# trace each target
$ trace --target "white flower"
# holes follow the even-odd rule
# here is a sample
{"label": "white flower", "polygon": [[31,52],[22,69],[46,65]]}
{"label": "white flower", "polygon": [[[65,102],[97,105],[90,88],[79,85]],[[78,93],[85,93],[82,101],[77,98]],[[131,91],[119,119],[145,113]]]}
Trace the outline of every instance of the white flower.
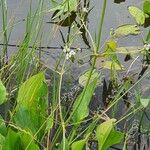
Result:
{"label": "white flower", "polygon": [[66,45],[67,46],[64,46],[63,52],[66,53],[70,52],[70,48]]}
{"label": "white flower", "polygon": [[70,59],[70,58],[76,54],[72,49],[70,52],[66,52],[66,60]]}
{"label": "white flower", "polygon": [[145,44],[144,47],[147,51],[148,50],[150,49],[150,44]]}
{"label": "white flower", "polygon": [[77,54],[72,50],[71,49],[70,54],[71,56]]}
{"label": "white flower", "polygon": [[67,52],[65,48],[64,47],[63,51],[65,54]]}
{"label": "white flower", "polygon": [[77,48],[77,50],[76,48],[77,52],[82,50],[80,49],[82,48]]}
{"label": "white flower", "polygon": [[88,13],[88,12],[87,8],[83,7],[82,10],[83,12]]}
{"label": "white flower", "polygon": [[69,54],[69,58],[73,57],[72,56],[72,54],[71,53],[67,53]]}

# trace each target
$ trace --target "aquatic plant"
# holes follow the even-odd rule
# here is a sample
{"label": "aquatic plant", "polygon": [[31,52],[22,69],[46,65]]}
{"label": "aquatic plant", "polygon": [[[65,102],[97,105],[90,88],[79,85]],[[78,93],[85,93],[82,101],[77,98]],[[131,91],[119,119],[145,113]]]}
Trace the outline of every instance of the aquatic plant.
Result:
{"label": "aquatic plant", "polygon": [[[3,46],[0,63],[0,102],[1,108],[5,108],[4,113],[0,118],[0,149],[5,150],[33,150],[46,149],[73,150],[92,149],[92,144],[99,150],[106,150],[111,147],[115,147],[114,145],[119,144],[123,150],[128,149],[130,138],[135,138],[132,133],[143,134],[149,135],[150,125],[149,118],[147,114],[150,101],[150,96],[144,97],[140,89],[140,82],[144,79],[149,76],[150,48],[149,44],[150,40],[150,29],[145,39],[143,39],[143,45],[126,47],[120,47],[118,43],[118,39],[123,38],[127,36],[132,37],[141,34],[142,27],[148,18],[150,17],[149,8],[150,3],[147,1],[143,2],[143,10],[134,6],[129,6],[128,9],[135,22],[132,24],[126,24],[120,25],[115,29],[111,29],[110,34],[110,38],[102,44],[102,32],[104,24],[105,14],[107,10],[108,1],[104,0],[99,22],[97,31],[94,39],[88,27],[88,17],[93,8],[90,6],[90,0],[81,1],[73,0],[65,0],[60,3],[54,0],[50,0],[54,7],[47,12],[53,12],[51,21],[47,22],[55,25],[59,28],[63,43],[60,54],[56,61],[56,65],[49,69],[42,59],[42,49],[39,45],[39,40],[42,35],[41,33],[43,21],[44,5],[44,1],[39,0],[37,9],[33,12],[31,3],[28,15],[25,20],[26,24],[26,29],[23,41],[19,44],[17,52],[12,57],[8,58],[8,50],[9,42],[7,22],[7,5],[6,0],[1,0],[0,5],[2,9],[3,27]],[[76,84],[72,78],[69,82],[70,75],[70,69],[72,64],[83,65],[88,58],[88,69],[83,71],[78,80]],[[129,74],[133,65],[140,56],[142,67],[136,78]],[[87,56],[82,56],[82,48],[72,46],[75,41],[79,36],[87,47],[85,51],[89,51]],[[127,70],[120,60],[120,55],[125,56],[125,61],[132,60]],[[102,97],[98,99],[96,90],[100,88],[103,88]],[[92,109],[92,103],[95,99],[100,103]],[[68,31],[66,36],[63,35],[62,28],[67,28]],[[147,126],[143,124],[145,117],[148,121]],[[105,74],[106,69],[109,76],[107,80]],[[125,76],[121,77],[122,75],[125,71]],[[135,124],[131,126],[132,120]],[[64,88],[68,88],[66,93]],[[50,79],[47,76],[49,73]],[[73,85],[75,88],[71,88]]]}

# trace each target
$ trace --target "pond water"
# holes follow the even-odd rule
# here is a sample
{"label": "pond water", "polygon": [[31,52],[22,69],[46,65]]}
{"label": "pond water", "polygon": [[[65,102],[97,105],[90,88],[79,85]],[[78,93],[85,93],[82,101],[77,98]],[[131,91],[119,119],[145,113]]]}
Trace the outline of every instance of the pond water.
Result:
{"label": "pond water", "polygon": [[[115,28],[120,25],[125,24],[133,23],[134,22],[132,18],[130,17],[128,12],[127,7],[131,5],[141,6],[141,0],[115,0],[115,4],[113,0],[108,0],[108,3],[105,18],[102,35],[102,44],[105,41],[109,38],[110,30],[111,28]],[[13,25],[13,27],[10,38],[9,43],[9,44],[13,44],[15,45],[19,44],[22,40],[24,36],[26,23],[25,23],[24,19],[25,19],[29,11],[30,0],[7,0],[8,10],[8,28]],[[44,18],[44,24],[42,28],[42,37],[40,40],[41,45],[47,47],[47,46],[54,47],[63,46],[63,44],[59,31],[60,30],[56,31],[54,29],[54,25],[45,23],[49,21],[51,17],[51,13],[48,13],[48,12],[52,6],[50,4],[48,0],[44,0],[44,9],[45,11],[43,12]],[[93,37],[97,29],[99,21],[99,15],[100,15],[103,2],[102,0],[91,0],[91,7],[93,7],[93,9],[89,15],[89,29]],[[142,38],[139,36],[137,36],[133,38],[124,38],[118,41],[119,45],[122,46],[139,46],[143,44]],[[50,55],[46,56],[45,54],[44,59],[46,63],[49,67],[53,67],[54,62],[55,64],[55,59],[60,53],[60,49],[49,49],[46,51],[50,51]],[[73,46],[86,47],[84,43],[79,38]],[[32,10],[35,10],[37,5],[37,0],[32,0]],[[9,50],[10,56],[17,49],[14,47],[10,47]],[[2,20],[0,15],[0,32],[2,32]],[[147,30],[148,29],[144,29],[142,36],[144,37]],[[66,29],[62,29],[63,33],[66,33]],[[78,71],[77,68],[74,68],[75,72],[79,72]],[[86,55],[87,51],[84,51],[83,55]],[[0,37],[0,43],[2,43],[2,39]]]}
{"label": "pond water", "polygon": [[[129,17],[129,14],[127,8],[128,6],[133,5],[140,6],[141,2],[141,0],[126,0],[126,1],[119,4],[113,2],[113,0],[108,0],[107,10],[106,13],[102,36],[102,44],[109,36],[110,30],[111,28],[115,28],[120,25],[124,24],[133,23],[133,19]],[[14,19],[14,24],[9,43],[12,44],[18,44],[23,38],[25,30],[25,21],[22,20],[26,18],[26,17],[29,10],[30,0],[25,0],[27,1],[21,0],[7,0],[8,6],[8,21],[9,25],[12,25]],[[47,12],[49,11],[51,7],[49,1],[45,0],[45,6],[44,4],[45,9],[44,16],[44,20],[43,33],[41,45],[44,46],[53,46],[63,45],[59,32],[55,32],[53,29],[53,25],[45,23],[50,20],[51,14]],[[96,32],[99,21],[99,15],[101,12],[103,1],[97,0],[92,0],[91,2],[91,6],[94,7],[89,16],[89,28],[94,37],[94,35],[95,31]],[[118,42],[122,45],[127,45],[125,46],[132,45],[140,45],[142,44],[142,40],[138,36],[134,38],[125,38]],[[37,4],[37,0],[32,0],[32,7],[33,5],[32,11],[36,8]],[[0,17],[0,32],[2,29],[2,20]],[[81,47],[85,47],[81,41],[80,42]],[[55,50],[51,49],[49,51],[53,52]],[[143,36],[145,36],[144,34],[143,32]]]}

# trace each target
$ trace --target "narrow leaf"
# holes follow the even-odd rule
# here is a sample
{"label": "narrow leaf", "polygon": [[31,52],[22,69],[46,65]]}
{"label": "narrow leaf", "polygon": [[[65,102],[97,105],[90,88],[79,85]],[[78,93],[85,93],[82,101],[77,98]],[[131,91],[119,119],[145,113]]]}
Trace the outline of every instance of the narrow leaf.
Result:
{"label": "narrow leaf", "polygon": [[75,101],[74,105],[73,106],[73,110],[74,114],[73,114],[72,118],[74,122],[78,122],[82,120],[86,117],[87,117],[89,113],[89,109],[88,107],[91,99],[96,87],[98,78],[96,78],[88,85],[86,90],[84,94],[83,91],[77,98]]}
{"label": "narrow leaf", "polygon": [[5,101],[6,103],[7,98],[7,94],[6,89],[1,80],[0,81],[0,105],[4,103]]}

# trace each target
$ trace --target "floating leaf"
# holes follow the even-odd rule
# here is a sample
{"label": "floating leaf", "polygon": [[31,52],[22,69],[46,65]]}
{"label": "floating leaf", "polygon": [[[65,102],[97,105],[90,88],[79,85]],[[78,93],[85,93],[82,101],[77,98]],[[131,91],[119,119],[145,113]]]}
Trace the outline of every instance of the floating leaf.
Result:
{"label": "floating leaf", "polygon": [[145,108],[149,105],[150,101],[150,97],[148,98],[140,98],[140,102],[143,107]]}
{"label": "floating leaf", "polygon": [[[79,84],[83,86],[84,87],[85,86],[88,79],[89,75],[91,71],[89,70],[87,71],[82,75],[79,77]],[[90,83],[93,82],[94,79],[97,78],[98,78],[97,85],[100,84],[101,80],[100,82],[100,74],[94,69],[91,76]]]}
{"label": "floating leaf", "polygon": [[127,24],[125,25],[120,26],[115,30],[114,31],[112,35],[113,37],[117,38],[126,36],[131,35],[136,35],[140,34],[140,29],[137,25]]}
{"label": "floating leaf", "polygon": [[134,18],[136,20],[137,24],[142,25],[145,23],[145,18],[148,17],[142,10],[134,6],[130,6],[129,8],[128,6],[128,9],[130,13]]}
{"label": "floating leaf", "polygon": [[7,98],[7,94],[6,89],[1,80],[0,81],[0,105],[4,103],[5,101],[6,103]]}
{"label": "floating leaf", "polygon": [[117,119],[109,119],[98,126],[96,131],[96,135],[98,142],[98,150],[108,150],[109,147],[115,144],[116,144],[120,143],[124,136],[124,134],[120,132],[115,130],[115,128],[114,124],[116,120]]}
{"label": "floating leaf", "polygon": [[144,50],[144,48],[140,46],[131,46],[127,47],[117,47],[116,49],[119,54],[130,55],[132,57],[136,56],[138,54],[142,53]]}
{"label": "floating leaf", "polygon": [[114,70],[123,70],[124,68],[124,66],[122,64],[121,66],[115,62],[109,61],[105,61],[104,63],[103,61],[102,67],[106,69],[110,69],[110,70],[114,68],[116,69]]}
{"label": "floating leaf", "polygon": [[72,118],[74,122],[79,122],[84,119],[84,118],[88,116],[89,112],[89,108],[88,107],[92,96],[95,90],[97,83],[98,78],[94,78],[96,79],[92,79],[94,80],[89,84],[88,85],[85,92],[83,92],[79,95],[75,101],[74,105],[73,106],[73,113]]}
{"label": "floating leaf", "polygon": [[128,47],[117,47],[116,50],[120,53],[124,54],[133,53],[139,53],[143,50],[145,49],[141,46],[130,46]]}

